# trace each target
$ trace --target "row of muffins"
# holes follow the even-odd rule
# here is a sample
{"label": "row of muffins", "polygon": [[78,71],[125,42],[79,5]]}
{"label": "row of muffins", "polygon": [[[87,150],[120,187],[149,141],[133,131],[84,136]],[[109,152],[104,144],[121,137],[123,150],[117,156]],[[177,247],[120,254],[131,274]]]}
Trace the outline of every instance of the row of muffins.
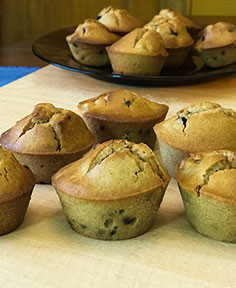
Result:
{"label": "row of muffins", "polygon": [[[12,128],[2,134],[0,142],[5,149],[14,153],[21,163],[27,166],[33,171],[38,182],[42,181],[49,182],[53,173],[52,184],[56,189],[66,216],[73,229],[86,236],[102,239],[127,239],[144,233],[151,225],[162,200],[170,178],[166,169],[174,176],[176,174],[188,217],[193,226],[201,233],[219,240],[235,242],[235,210],[234,175],[236,170],[235,159],[235,130],[236,113],[230,109],[226,109],[215,103],[207,102],[198,103],[179,111],[175,116],[163,121],[169,108],[165,105],[151,102],[131,91],[118,89],[79,103],[78,108],[90,131],[87,128],[81,117],[73,112],[58,108],[50,104],[38,104],[32,114],[22,119]],[[144,142],[153,148],[155,143],[155,133],[160,146],[161,162]],[[7,182],[10,175],[5,165],[1,166],[0,180]],[[102,143],[83,156],[96,141]],[[12,199],[5,198],[3,202],[8,205]],[[44,174],[50,175],[48,179],[40,178]],[[24,176],[17,176],[18,180],[25,181]],[[75,154],[78,160],[69,157]],[[22,167],[26,174],[31,172]],[[214,152],[201,152],[210,149]],[[32,191],[32,179],[29,190]],[[36,161],[28,161],[35,157]],[[152,132],[153,125],[156,133]],[[18,193],[16,199],[20,199]]]}
{"label": "row of muffins", "polygon": [[[19,203],[25,194],[17,191],[23,187],[26,176],[32,185],[25,184],[28,197],[25,201],[24,211],[20,211],[24,215],[35,183],[50,183],[52,178],[66,216],[73,229],[87,236],[102,239],[124,239],[136,236],[145,232],[151,225],[162,200],[166,188],[170,178],[151,149],[141,142],[146,142],[153,147],[155,143],[155,137],[153,129],[154,124],[164,119],[169,106],[152,102],[132,92],[125,90],[116,90],[78,104],[80,111],[84,113],[84,118],[97,137],[89,130],[81,117],[74,112],[55,107],[49,103],[41,103],[35,106],[31,114],[18,121],[16,125],[1,134],[0,143],[5,150],[1,149],[11,162],[18,163],[24,173],[31,174],[25,176],[21,173],[10,171],[6,165],[0,168],[6,173],[0,173],[0,180],[7,181],[17,179],[16,192],[8,186],[2,188],[0,200],[1,205],[7,205],[7,210],[2,209],[2,214],[0,218],[9,218],[10,220],[1,222],[1,235],[13,230],[22,222],[23,218],[18,217],[12,198]],[[96,143],[116,138],[123,140],[112,140],[98,146],[86,153]],[[18,221],[14,226],[9,224],[14,222],[15,217]],[[125,140],[127,139],[141,143],[139,144]],[[94,115],[92,122],[91,115],[88,111]],[[112,108],[107,110],[104,105]],[[143,117],[139,118],[141,112]]]}
{"label": "row of muffins", "polygon": [[[236,60],[235,52],[236,34],[236,28],[233,24],[222,22],[207,26],[204,30],[199,33],[201,28],[184,16],[169,9],[162,9],[159,14],[155,15],[151,21],[146,24],[142,21],[133,16],[127,11],[123,9],[115,9],[111,7],[106,7],[98,15],[97,20],[93,19],[86,19],[84,23],[79,25],[73,34],[66,37],[66,39],[73,56],[80,63],[89,66],[101,67],[111,64],[114,73],[136,75],[158,75],[161,71],[163,67],[176,67],[184,64],[186,60],[191,47],[193,47],[207,66],[216,68],[234,63]],[[195,42],[196,34],[199,39]]]}

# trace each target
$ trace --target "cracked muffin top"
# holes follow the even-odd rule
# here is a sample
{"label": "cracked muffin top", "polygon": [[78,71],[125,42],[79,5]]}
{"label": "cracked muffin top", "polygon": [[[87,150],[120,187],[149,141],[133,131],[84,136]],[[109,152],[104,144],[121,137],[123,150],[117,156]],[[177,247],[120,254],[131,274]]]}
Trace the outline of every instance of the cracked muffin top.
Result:
{"label": "cracked muffin top", "polygon": [[25,167],[19,164],[19,163],[15,158],[11,152],[4,150],[0,145],[0,203],[2,204],[6,202],[10,201],[26,193],[34,187],[35,183],[35,179],[31,171]]}
{"label": "cracked muffin top", "polygon": [[236,195],[235,191],[236,187],[236,153],[231,151],[223,150],[218,151],[206,152],[191,154],[190,157],[182,161],[178,169],[177,170],[176,179],[181,187],[182,188],[192,192],[199,197],[202,195],[207,195],[236,205]]}
{"label": "cracked muffin top", "polygon": [[219,104],[205,101],[206,102],[195,103],[188,107],[178,111],[176,115],[162,122],[155,125],[154,129],[158,137],[164,142],[178,149],[189,152],[195,152],[207,150],[215,150],[219,149],[236,150],[236,112],[231,109],[227,109],[220,106]]}
{"label": "cracked muffin top", "polygon": [[120,33],[122,34],[127,33],[135,29],[136,28],[142,27],[144,25],[144,21],[137,18],[124,9],[115,9],[111,6],[109,6],[101,10],[97,17],[97,20],[107,27],[109,30],[115,33]]}
{"label": "cracked muffin top", "polygon": [[170,177],[161,165],[152,150],[145,144],[137,144],[124,140],[112,140],[98,145],[94,150],[90,150],[83,158],[64,167],[55,174],[52,179],[53,186],[57,189],[81,199],[98,200],[103,200],[108,201],[122,198],[126,198],[149,191],[154,189],[166,187],[170,179]]}
{"label": "cracked muffin top", "polygon": [[234,43],[236,46],[236,26],[232,24],[224,22],[218,22],[218,23],[211,25],[206,26],[206,27],[203,31],[201,38],[196,42],[195,47],[198,50],[210,49],[215,48],[223,47]]}
{"label": "cracked muffin top", "polygon": [[105,45],[109,45],[116,41],[121,37],[111,32],[102,24],[98,21],[93,19],[86,19],[84,23],[80,24],[76,29],[74,33],[66,37],[67,42],[70,43],[74,44],[76,46],[78,42],[86,43],[88,44]]}
{"label": "cracked muffin top", "polygon": [[11,151],[29,154],[40,154],[44,155],[48,154],[65,154],[74,153],[85,149],[93,144],[95,137],[88,129],[82,118],[72,111],[54,107],[51,103],[40,103],[35,106],[32,113],[19,121],[13,127],[6,131],[1,135],[0,142],[2,146]]}
{"label": "cracked muffin top", "polygon": [[180,21],[181,24],[185,27],[189,29],[195,29],[200,30],[200,27],[197,25],[192,21],[188,18],[181,14],[167,8],[166,9],[162,9],[159,13],[159,15],[167,17],[167,18]]}
{"label": "cracked muffin top", "polygon": [[78,107],[82,115],[91,116],[96,118],[110,121],[134,123],[146,122],[150,122],[157,123],[160,119],[163,120],[166,115],[168,110],[168,106],[163,104],[152,102],[145,98],[129,90],[123,89],[117,89],[101,94],[100,96],[83,101],[78,104]]}
{"label": "cracked muffin top", "polygon": [[185,28],[181,23],[181,22],[175,19],[171,19],[164,16],[159,15],[155,15],[152,20],[144,26],[144,28],[153,30],[159,33],[163,39],[164,41],[165,48],[172,49],[176,49],[180,47],[192,46],[193,42],[194,42],[192,38]]}
{"label": "cracked muffin top", "polygon": [[120,53],[124,53],[138,55],[150,56],[154,56],[158,55],[167,56],[168,54],[165,49],[163,40],[159,33],[153,30],[148,30],[144,28],[137,28],[120,39],[114,43],[109,47],[108,46],[109,52]]}

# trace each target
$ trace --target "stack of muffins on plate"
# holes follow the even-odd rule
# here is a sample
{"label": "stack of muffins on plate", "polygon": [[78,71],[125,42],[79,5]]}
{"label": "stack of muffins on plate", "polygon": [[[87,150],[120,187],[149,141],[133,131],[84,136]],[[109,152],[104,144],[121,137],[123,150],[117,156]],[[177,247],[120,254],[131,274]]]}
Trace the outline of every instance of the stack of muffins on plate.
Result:
{"label": "stack of muffins on plate", "polygon": [[204,30],[186,17],[169,9],[163,9],[147,23],[130,14],[126,9],[116,9],[110,6],[103,9],[95,19],[86,19],[84,23],[79,25],[73,34],[66,37],[66,39],[74,59],[81,64],[89,66],[101,67],[110,65],[114,74],[158,76],[164,68],[177,68],[184,71],[184,66],[186,62],[194,62],[192,55],[198,54],[201,59],[202,65],[215,68],[225,66],[236,62],[235,50],[236,44],[236,28],[233,24],[220,22],[212,25],[208,25]]}

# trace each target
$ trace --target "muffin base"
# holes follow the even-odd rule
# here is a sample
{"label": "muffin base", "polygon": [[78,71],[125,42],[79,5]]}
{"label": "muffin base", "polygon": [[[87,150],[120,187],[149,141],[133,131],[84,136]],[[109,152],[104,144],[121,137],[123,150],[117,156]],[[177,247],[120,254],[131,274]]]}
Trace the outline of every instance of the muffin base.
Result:
{"label": "muffin base", "polygon": [[202,195],[199,196],[188,190],[179,187],[185,208],[187,217],[189,221],[196,230],[200,233],[216,240],[236,243],[236,206],[231,205],[230,203],[226,203],[213,198]]}
{"label": "muffin base", "polygon": [[165,69],[166,68],[177,67],[185,63],[187,57],[190,49],[190,47],[180,47],[182,48],[174,49],[166,49],[169,54],[169,55],[166,60],[164,64]]}
{"label": "muffin base", "polygon": [[160,152],[161,161],[163,165],[166,169],[170,175],[171,177],[175,178],[176,170],[177,164],[178,166],[181,162],[183,160],[189,157],[189,153],[173,147],[168,144],[164,142],[158,138],[157,140]]}
{"label": "muffin base", "polygon": [[158,55],[155,56],[141,55],[128,54],[115,52],[109,52],[109,48],[107,49],[109,58],[112,66],[113,72],[118,74],[135,75],[159,75],[166,59],[166,56]]}
{"label": "muffin base", "polygon": [[199,50],[198,53],[199,55],[202,59],[205,65],[210,66],[208,67],[216,68],[229,65],[234,63],[235,61],[236,63],[236,44],[230,44],[232,45],[224,46],[226,47],[207,49],[205,50]]}
{"label": "muffin base", "polygon": [[145,193],[124,199],[105,201],[85,200],[74,197],[60,191],[57,191],[59,197],[66,217],[73,230],[85,236],[105,240],[119,240],[132,238],[144,233],[151,227],[163,197],[165,190],[163,187],[159,187],[158,189]]}
{"label": "muffin base", "polygon": [[152,149],[154,148],[156,141],[156,135],[153,129],[153,125],[130,123],[110,122],[105,120],[92,117],[92,116],[87,115],[83,117],[86,124],[90,130],[96,137],[96,143],[102,143],[108,140],[115,139],[124,139],[132,142],[139,143],[144,143],[148,145]]}
{"label": "muffin base", "polygon": [[97,45],[82,43],[76,42],[76,44],[70,43],[68,43],[71,52],[75,60],[81,64],[89,66],[100,67],[106,66],[110,64],[109,59],[104,45]]}
{"label": "muffin base", "polygon": [[58,154],[54,155],[35,155],[19,153],[13,152],[13,153],[16,158],[20,163],[21,164],[30,168],[30,169],[33,173],[36,179],[36,183],[41,183],[50,184],[52,175],[61,168],[68,164],[77,160],[83,156],[91,147],[91,145],[88,149],[71,154],[67,154],[61,155]]}
{"label": "muffin base", "polygon": [[31,191],[26,194],[20,197],[18,197],[11,201],[4,203],[0,204],[0,235],[3,235],[13,231],[14,230],[23,222],[28,206],[31,196],[32,191]]}

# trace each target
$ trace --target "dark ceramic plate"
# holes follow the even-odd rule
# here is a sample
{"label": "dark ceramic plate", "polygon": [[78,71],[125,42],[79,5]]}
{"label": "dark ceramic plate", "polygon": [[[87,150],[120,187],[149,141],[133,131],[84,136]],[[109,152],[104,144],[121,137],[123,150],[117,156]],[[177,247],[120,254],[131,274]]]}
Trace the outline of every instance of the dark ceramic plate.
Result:
{"label": "dark ceramic plate", "polygon": [[32,48],[35,55],[45,61],[63,68],[80,72],[101,80],[121,84],[141,86],[171,86],[186,85],[208,80],[228,75],[236,72],[236,64],[230,65],[229,66],[217,69],[212,69],[203,66],[201,59],[197,56],[190,54],[189,58],[186,62],[184,66],[182,66],[177,69],[162,69],[160,76],[145,76],[127,75],[113,74],[111,67],[101,68],[90,67],[82,65],[75,61],[71,54],[66,42],[65,37],[70,34],[75,30],[75,27],[71,27],[52,32],[35,41]]}

